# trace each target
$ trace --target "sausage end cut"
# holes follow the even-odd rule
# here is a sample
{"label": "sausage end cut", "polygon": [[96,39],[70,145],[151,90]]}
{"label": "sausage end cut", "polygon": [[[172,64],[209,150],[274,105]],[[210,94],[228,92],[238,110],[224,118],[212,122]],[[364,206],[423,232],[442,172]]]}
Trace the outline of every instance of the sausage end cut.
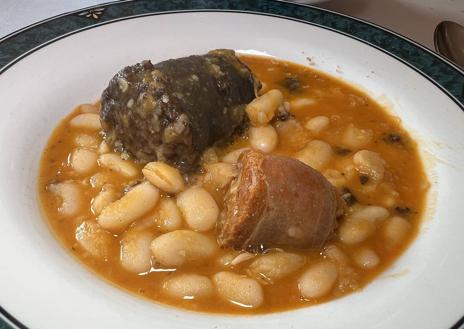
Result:
{"label": "sausage end cut", "polygon": [[316,170],[295,159],[276,155],[269,155],[253,151],[247,151],[240,156],[239,163],[240,174],[231,184],[225,200],[225,207],[221,214],[218,224],[218,241],[221,246],[254,252],[261,252],[267,249],[287,246],[299,248],[317,248],[322,246],[332,235],[337,225],[337,217],[343,214],[345,205],[335,188]]}

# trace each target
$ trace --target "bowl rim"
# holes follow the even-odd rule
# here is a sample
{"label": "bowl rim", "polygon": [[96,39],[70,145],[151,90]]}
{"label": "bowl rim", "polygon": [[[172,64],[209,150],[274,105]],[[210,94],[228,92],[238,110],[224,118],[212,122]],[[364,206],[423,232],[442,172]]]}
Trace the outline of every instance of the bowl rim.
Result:
{"label": "bowl rim", "polygon": [[[0,38],[0,75],[23,58],[52,43],[68,36],[99,26],[114,23],[122,20],[135,19],[140,17],[187,12],[228,12],[261,15],[296,21],[315,26],[338,33],[366,44],[396,59],[426,78],[444,92],[464,111],[464,68],[460,67],[445,57],[409,38],[388,28],[379,25],[356,17],[308,4],[298,3],[287,0],[257,0],[251,4],[246,1],[238,0],[226,0],[219,3],[209,0],[200,0],[194,3],[187,0],[181,0],[174,3],[153,3],[148,0],[115,0],[67,12],[47,18],[10,33]],[[107,9],[123,6],[130,8],[139,7],[139,13],[132,14],[122,11],[126,8],[121,8],[109,17],[104,17]],[[63,25],[62,23],[76,16],[80,17],[81,21],[73,20],[74,25]],[[26,38],[34,34],[36,38]],[[392,44],[382,43],[391,40]],[[40,30],[47,26],[47,31]],[[61,29],[56,29],[59,24]]]}
{"label": "bowl rim", "polygon": [[[440,55],[412,40],[400,34],[370,22],[347,15],[309,5],[282,0],[261,0],[251,3],[244,1],[225,0],[220,3],[206,0],[193,3],[187,0],[177,1],[173,4],[168,2],[151,2],[147,0],[124,0],[122,1],[113,1],[91,6],[57,15],[32,24],[0,38],[0,76],[11,67],[27,56],[42,48],[68,36],[100,26],[126,20],[149,16],[173,14],[189,12],[226,12],[268,16],[300,22],[341,34],[346,37],[356,40],[383,52],[409,67],[432,83],[449,97],[464,112],[464,70]],[[21,328],[28,328],[0,305],[0,326],[3,320],[12,327]],[[464,323],[464,315],[450,328],[459,329]],[[128,8],[136,9],[134,13],[130,11],[123,11]],[[392,43],[385,43],[386,39]]]}

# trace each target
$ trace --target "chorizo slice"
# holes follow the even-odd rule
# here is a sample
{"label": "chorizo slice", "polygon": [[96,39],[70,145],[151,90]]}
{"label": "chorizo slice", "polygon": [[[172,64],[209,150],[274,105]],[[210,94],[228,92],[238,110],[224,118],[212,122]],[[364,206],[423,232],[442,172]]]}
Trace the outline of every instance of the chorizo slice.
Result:
{"label": "chorizo slice", "polygon": [[254,151],[246,151],[238,158],[239,174],[231,184],[225,198],[225,207],[222,212],[218,224],[218,241],[221,246],[254,252],[260,252],[270,248],[289,246],[301,248],[319,248],[331,237],[337,224],[336,218],[343,213],[345,205],[335,188],[316,170],[295,159],[282,156],[265,154]]}

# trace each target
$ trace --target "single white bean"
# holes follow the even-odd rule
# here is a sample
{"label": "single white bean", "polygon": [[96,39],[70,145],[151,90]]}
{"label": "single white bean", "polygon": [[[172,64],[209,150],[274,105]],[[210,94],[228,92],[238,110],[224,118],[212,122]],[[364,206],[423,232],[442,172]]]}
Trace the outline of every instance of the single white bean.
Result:
{"label": "single white bean", "polygon": [[97,219],[99,223],[102,227],[111,231],[118,231],[123,229],[135,220],[143,215],[156,206],[159,198],[159,190],[148,182],[144,182],[134,187],[121,198],[105,207]]}
{"label": "single white bean", "polygon": [[119,195],[116,190],[114,186],[110,184],[105,184],[102,188],[98,195],[94,198],[92,199],[91,204],[91,210],[94,214],[98,216],[106,206],[107,206],[118,199]]}
{"label": "single white bean", "polygon": [[353,162],[357,171],[362,174],[368,175],[370,177],[375,180],[382,180],[384,176],[385,168],[385,162],[378,153],[366,150],[361,150],[356,153],[353,157]]}
{"label": "single white bean", "polygon": [[281,91],[277,89],[272,89],[261,96],[256,98],[250,103],[247,105],[246,110],[251,123],[256,126],[265,125],[271,121],[275,115],[277,108],[282,104],[283,100],[283,95]]}
{"label": "single white bean", "polygon": [[376,267],[379,263],[380,261],[379,257],[373,250],[366,248],[362,248],[362,249],[355,251],[352,257],[355,263],[358,267],[368,269]]}
{"label": "single white bean", "polygon": [[76,230],[75,234],[75,238],[79,245],[87,252],[92,256],[100,259],[105,260],[109,257],[113,242],[113,237],[110,233],[101,228],[99,224],[93,221],[87,220],[79,225]]}
{"label": "single white bean", "polygon": [[109,177],[105,174],[98,172],[97,173],[93,175],[89,178],[89,182],[93,189],[94,188],[101,188],[107,183],[110,181]]}
{"label": "single white bean", "polygon": [[71,119],[69,123],[71,127],[85,129],[94,131],[98,131],[102,129],[99,115],[95,113],[84,113],[76,116],[72,119]]}
{"label": "single white bean", "polygon": [[98,145],[98,139],[93,136],[85,134],[79,134],[74,137],[74,142],[76,145],[81,147],[93,149],[97,147]]}
{"label": "single white bean", "polygon": [[334,264],[329,261],[325,260],[313,265],[307,270],[301,276],[298,281],[298,286],[302,297],[307,298],[318,298],[328,294],[333,288],[337,280],[338,276],[338,272],[337,268]]}
{"label": "single white bean", "polygon": [[82,148],[78,148],[72,152],[70,159],[70,163],[73,170],[79,174],[87,174],[93,171],[97,167],[97,163],[98,155],[93,151],[88,149]]}
{"label": "single white bean", "polygon": [[243,152],[247,150],[250,150],[250,148],[241,148],[230,152],[223,157],[222,160],[223,162],[227,163],[234,164],[238,162],[239,157],[242,153]]}
{"label": "single white bean", "polygon": [[154,217],[155,219],[155,224],[158,229],[162,232],[168,232],[176,230],[180,228],[182,224],[182,216],[180,211],[177,206],[175,201],[171,198],[162,198],[159,203],[158,209],[157,209]]}
{"label": "single white bean", "polygon": [[128,229],[131,230],[137,230],[141,231],[146,230],[152,230],[157,227],[156,226],[156,222],[154,217],[152,213],[149,212],[148,214],[136,220],[130,225]]}
{"label": "single white bean", "polygon": [[328,127],[330,123],[330,119],[326,116],[317,116],[312,118],[306,122],[305,127],[308,130],[314,135],[320,134],[320,133]]}
{"label": "single white bean", "polygon": [[308,107],[308,106],[312,106],[316,104],[317,103],[316,99],[312,98],[304,97],[300,97],[290,101],[290,105],[293,110],[296,111],[302,110]]}
{"label": "single white bean", "polygon": [[394,196],[390,195],[386,195],[388,196],[384,196],[380,202],[380,204],[381,204],[386,207],[393,208],[398,202],[398,198]]}
{"label": "single white bean", "polygon": [[122,237],[121,242],[120,257],[121,265],[130,272],[139,273],[147,272],[151,267],[151,255],[152,257],[150,246],[155,236],[154,233],[147,230],[143,231],[132,229],[133,230],[126,231]]}
{"label": "single white bean", "polygon": [[378,193],[383,196],[380,202],[379,203],[383,206],[387,208],[394,208],[395,206],[399,201],[400,194],[395,190],[395,186],[391,183],[387,182],[383,182],[379,184],[378,185]]}
{"label": "single white bean", "polygon": [[346,185],[346,178],[340,171],[333,169],[328,169],[323,172],[324,177],[334,186],[340,188],[341,188]]}
{"label": "single white bean", "polygon": [[305,148],[296,153],[295,158],[299,160],[313,168],[320,171],[323,167],[329,163],[333,155],[332,147],[327,143],[323,141],[317,140],[313,140],[307,144]]}
{"label": "single white bean", "polygon": [[278,141],[278,136],[276,131],[273,126],[269,125],[264,126],[256,127],[249,127],[249,140],[251,147],[255,150],[261,151],[265,153],[269,153],[273,151],[277,147]]}
{"label": "single white bean", "polygon": [[210,147],[204,151],[201,157],[200,163],[205,164],[210,164],[218,162],[219,160],[218,156],[214,147]]}
{"label": "single white bean", "polygon": [[210,182],[217,188],[223,188],[227,186],[233,178],[237,176],[238,172],[236,166],[229,163],[221,162],[217,162],[219,163],[207,164],[204,166],[206,170],[205,179],[206,182]]}
{"label": "single white bean", "polygon": [[213,281],[216,287],[218,293],[223,299],[227,300],[235,305],[248,308],[256,308],[263,304],[264,298],[263,290],[260,284],[255,280],[242,275],[237,274],[230,272],[219,272],[213,276]]}
{"label": "single white bean", "polygon": [[348,258],[340,248],[335,245],[332,244],[325,247],[323,252],[323,256],[325,256],[335,263],[339,265],[341,265],[345,266],[348,264],[349,260]]}
{"label": "single white bean", "polygon": [[361,148],[365,146],[371,142],[373,138],[373,134],[372,130],[368,129],[361,129],[356,127],[352,124],[350,124],[345,131],[342,137],[342,144],[346,147],[350,149],[357,149]]}
{"label": "single white bean", "polygon": [[70,181],[65,182],[50,184],[47,189],[61,199],[61,202],[58,211],[63,215],[68,217],[77,215],[81,208],[82,204],[82,192],[77,183]]}
{"label": "single white bean", "polygon": [[346,244],[356,244],[361,242],[365,240],[374,232],[375,228],[373,225],[373,223],[368,220],[364,219],[357,219],[347,218],[340,226],[338,229],[338,234],[341,241]]}
{"label": "single white bean", "polygon": [[217,262],[219,265],[229,267],[227,266],[232,266],[232,261],[242,254],[238,251],[232,250],[223,254],[217,258]]}
{"label": "single white bean", "polygon": [[179,192],[183,190],[185,186],[183,177],[177,169],[163,162],[155,161],[147,164],[142,170],[144,175],[151,183],[165,192],[174,194]]}
{"label": "single white bean", "polygon": [[387,248],[392,248],[396,247],[402,243],[408,236],[411,230],[411,225],[406,219],[396,216],[391,218],[386,221],[383,227],[383,236],[387,246]]}
{"label": "single white bean", "polygon": [[98,163],[102,166],[111,170],[119,173],[124,176],[128,178],[133,178],[138,175],[138,171],[136,167],[130,162],[122,159],[119,155],[112,153],[108,153],[106,154],[101,154],[98,159]]}
{"label": "single white bean", "polygon": [[301,255],[285,252],[272,252],[258,257],[250,264],[249,269],[253,276],[260,280],[269,283],[273,283],[285,277],[294,273],[302,267],[305,262],[305,258]]}
{"label": "single white bean", "polygon": [[161,264],[168,267],[179,267],[187,263],[203,263],[208,261],[210,257],[217,252],[217,243],[208,237],[200,233],[188,230],[179,230],[167,233],[166,233],[154,239],[151,245],[151,250],[156,260]]}
{"label": "single white bean", "polygon": [[229,264],[232,266],[236,266],[247,261],[256,257],[256,254],[254,254],[246,252],[239,253],[236,257],[231,260]]}
{"label": "single white bean", "polygon": [[389,211],[386,208],[378,206],[366,206],[354,212],[350,215],[350,218],[355,219],[365,219],[374,222],[386,219],[389,215]]}
{"label": "single white bean", "polygon": [[302,123],[291,117],[284,121],[280,121],[275,122],[274,126],[278,134],[279,139],[279,143],[290,147],[294,150],[299,150],[303,148],[307,144],[308,140],[308,134],[305,128],[300,124]]}
{"label": "single white bean", "polygon": [[[359,180],[359,173],[355,168],[351,157],[345,157],[347,158],[339,159],[336,164],[338,169],[339,170],[344,173],[345,178],[348,180],[356,179]],[[367,184],[363,186],[363,192],[367,192],[365,190],[366,187],[374,186],[376,184]]]}
{"label": "single white bean", "polygon": [[212,296],[214,293],[214,289],[213,285],[211,281],[208,277],[202,275],[194,274],[179,274],[171,277],[163,283],[163,290],[170,296],[179,299],[186,299],[190,300],[195,299],[203,299]]}
{"label": "single white bean", "polygon": [[99,154],[103,154],[110,153],[111,151],[111,149],[109,145],[104,141],[102,141],[99,146],[98,148],[98,152]]}
{"label": "single white bean", "polygon": [[213,197],[202,187],[191,187],[177,195],[176,200],[177,204],[183,215],[187,224],[193,229],[199,231],[209,231],[215,224],[219,215],[219,209]]}

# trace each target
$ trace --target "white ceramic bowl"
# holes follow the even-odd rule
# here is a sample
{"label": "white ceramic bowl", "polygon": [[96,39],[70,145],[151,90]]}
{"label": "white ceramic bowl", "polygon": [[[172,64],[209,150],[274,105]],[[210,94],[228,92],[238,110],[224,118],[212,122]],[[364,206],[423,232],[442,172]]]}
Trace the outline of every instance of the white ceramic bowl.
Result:
{"label": "white ceramic bowl", "polygon": [[[247,13],[217,12],[186,12],[142,17],[114,22],[70,35],[34,52],[12,66],[0,75],[1,116],[0,121],[0,260],[0,305],[25,326],[35,328],[293,328],[449,328],[463,315],[464,273],[462,233],[464,229],[462,198],[464,194],[464,115],[456,101],[423,76],[390,55],[355,39],[324,28],[286,19]],[[317,68],[360,86],[375,98],[388,103],[392,112],[403,120],[404,125],[418,141],[432,186],[429,196],[426,218],[416,240],[403,256],[386,272],[361,291],[328,303],[287,312],[255,316],[226,316],[189,312],[143,300],[111,285],[92,273],[73,258],[58,242],[48,228],[40,213],[37,201],[36,186],[40,155],[53,128],[76,104],[95,101],[114,73],[124,66],[149,58],[154,62],[190,54],[199,54],[220,47],[247,50],[255,50],[298,63],[307,64],[307,57],[312,57]]]}

